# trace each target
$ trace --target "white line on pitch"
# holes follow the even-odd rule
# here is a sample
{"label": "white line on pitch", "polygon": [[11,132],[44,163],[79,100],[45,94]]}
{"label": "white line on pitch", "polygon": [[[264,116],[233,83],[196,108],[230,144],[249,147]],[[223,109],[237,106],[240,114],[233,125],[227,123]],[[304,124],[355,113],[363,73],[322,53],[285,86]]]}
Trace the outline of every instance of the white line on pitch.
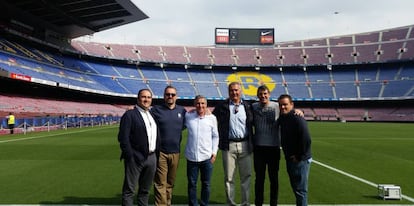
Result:
{"label": "white line on pitch", "polygon": [[[319,165],[334,171],[338,173],[342,174],[351,178],[359,181],[374,187],[376,187],[379,185],[375,183],[374,183],[356,176],[353,175],[341,170],[335,168],[320,162],[318,161],[314,160],[311,162],[313,162]],[[414,198],[404,195],[402,195],[402,199],[403,198],[411,202],[414,202]]]}

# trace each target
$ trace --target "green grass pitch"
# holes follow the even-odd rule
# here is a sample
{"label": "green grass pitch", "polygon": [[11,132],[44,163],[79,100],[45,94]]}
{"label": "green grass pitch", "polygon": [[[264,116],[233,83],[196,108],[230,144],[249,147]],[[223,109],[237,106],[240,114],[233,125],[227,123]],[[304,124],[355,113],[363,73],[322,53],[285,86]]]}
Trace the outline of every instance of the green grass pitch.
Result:
{"label": "green grass pitch", "polygon": [[[16,135],[0,136],[0,204],[84,204],[119,205],[123,174],[123,163],[119,160],[120,151],[117,139],[118,126],[107,126],[105,127],[95,127]],[[397,200],[383,200],[378,198],[377,188],[319,165],[315,161],[311,166],[309,185],[309,204],[414,204],[410,199],[414,196],[414,129],[413,124],[385,123],[359,123],[309,122],[312,138],[312,146],[313,158],[317,161],[360,178],[376,184],[395,184],[401,186],[402,192],[409,199]],[[220,151],[214,167],[212,183],[211,204],[224,204],[225,200],[221,154]],[[187,204],[186,160],[182,154],[174,192],[173,204]],[[289,185],[284,162],[282,157],[279,175],[279,204],[294,204],[294,197]],[[254,175],[253,173],[251,188],[251,202],[254,203]],[[265,204],[269,201],[268,185],[266,185]],[[186,139],[184,131],[183,152]],[[153,204],[153,196],[151,192],[150,203]]]}

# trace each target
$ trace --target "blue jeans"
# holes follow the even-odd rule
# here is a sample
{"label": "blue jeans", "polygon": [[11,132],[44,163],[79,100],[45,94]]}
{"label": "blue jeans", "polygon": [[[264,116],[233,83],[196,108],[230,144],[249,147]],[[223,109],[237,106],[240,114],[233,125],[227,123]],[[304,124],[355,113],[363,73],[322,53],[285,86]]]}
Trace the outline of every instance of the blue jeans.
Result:
{"label": "blue jeans", "polygon": [[296,205],[299,206],[306,206],[307,204],[308,183],[308,179],[310,166],[310,160],[303,160],[298,162],[294,162],[290,160],[286,160],[287,171],[289,176],[291,186],[296,198]]}
{"label": "blue jeans", "polygon": [[187,159],[187,168],[188,190],[189,205],[194,206],[198,205],[197,196],[197,183],[199,171],[200,171],[201,175],[201,182],[202,186],[201,193],[201,198],[200,205],[202,206],[206,206],[209,204],[210,188],[210,182],[212,174],[213,166],[213,165],[210,161],[210,159],[200,162],[196,162],[188,161]]}

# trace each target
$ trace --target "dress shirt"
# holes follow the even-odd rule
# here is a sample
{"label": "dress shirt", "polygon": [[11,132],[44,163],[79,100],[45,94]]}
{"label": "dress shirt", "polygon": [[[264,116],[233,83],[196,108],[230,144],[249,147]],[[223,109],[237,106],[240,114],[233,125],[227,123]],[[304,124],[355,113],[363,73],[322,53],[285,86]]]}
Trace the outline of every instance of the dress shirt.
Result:
{"label": "dress shirt", "polygon": [[219,134],[218,136],[217,122],[216,117],[212,114],[201,117],[195,112],[187,112],[186,117],[185,124],[188,130],[188,137],[186,146],[185,151],[185,155],[188,160],[194,162],[201,162],[210,159],[213,154],[216,155],[218,150]]}
{"label": "dress shirt", "polygon": [[237,105],[232,102],[231,101],[229,106],[230,112],[230,124],[229,135],[229,139],[241,139],[246,137],[247,136],[246,125],[246,120],[247,118],[245,108],[241,101],[239,105]]}
{"label": "dress shirt", "polygon": [[155,121],[149,111],[150,110],[145,110],[138,106],[135,107],[139,110],[139,111],[143,119],[145,124],[148,137],[149,148],[149,152],[151,153],[155,151],[156,147],[157,130],[157,126]]}

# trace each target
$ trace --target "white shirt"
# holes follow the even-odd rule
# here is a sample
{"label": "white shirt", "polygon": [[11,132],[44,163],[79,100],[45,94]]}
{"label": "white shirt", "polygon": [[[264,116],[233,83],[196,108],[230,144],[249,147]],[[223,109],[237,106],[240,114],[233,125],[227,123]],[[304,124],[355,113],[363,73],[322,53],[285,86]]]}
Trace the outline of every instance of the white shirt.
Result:
{"label": "white shirt", "polygon": [[186,146],[185,151],[185,155],[187,160],[195,162],[201,162],[210,159],[213,154],[216,155],[218,150],[219,137],[218,132],[217,125],[217,121],[216,117],[212,114],[202,117],[198,116],[197,112],[187,112],[186,117],[185,124],[188,130],[188,137]]}
{"label": "white shirt", "polygon": [[145,124],[148,137],[149,148],[149,152],[154,152],[156,148],[157,129],[157,126],[155,121],[149,111],[150,110],[145,110],[138,106],[136,106],[136,107],[140,113],[143,119]]}

